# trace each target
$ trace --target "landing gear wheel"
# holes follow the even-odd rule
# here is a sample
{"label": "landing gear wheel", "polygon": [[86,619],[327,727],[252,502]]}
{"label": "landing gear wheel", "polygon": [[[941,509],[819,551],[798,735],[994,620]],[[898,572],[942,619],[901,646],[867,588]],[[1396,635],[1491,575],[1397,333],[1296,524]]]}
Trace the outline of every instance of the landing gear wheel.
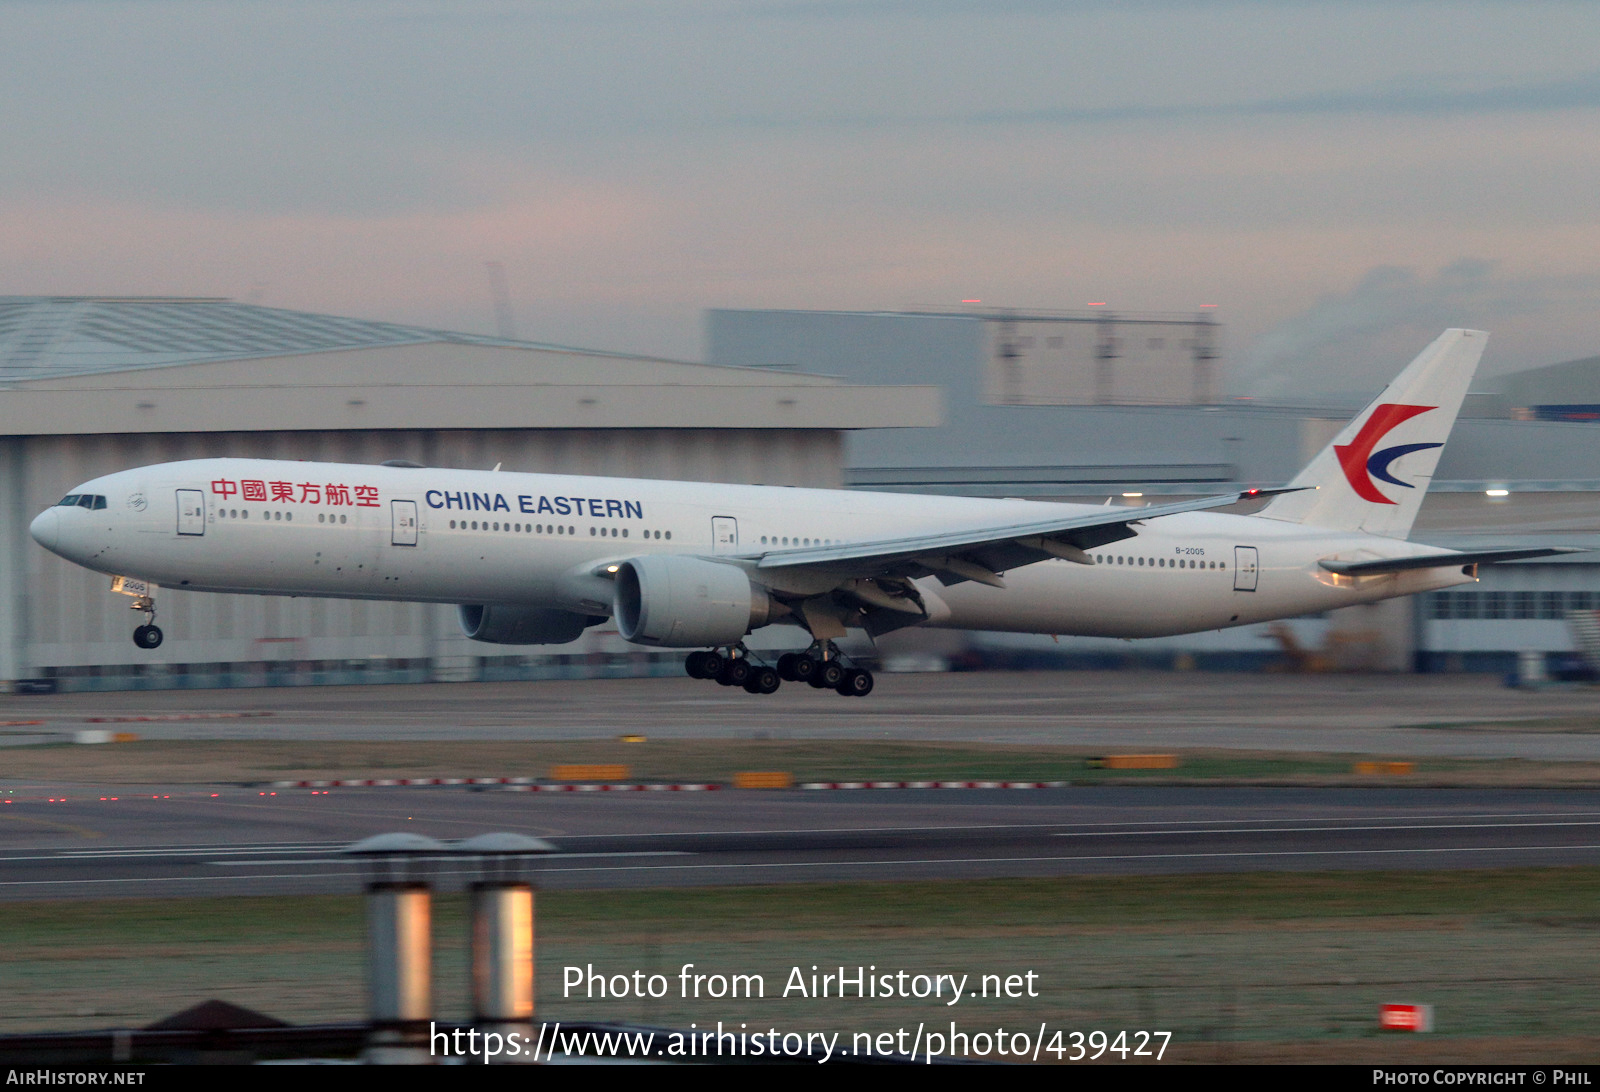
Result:
{"label": "landing gear wheel", "polygon": [[133,640],[138,647],[148,650],[155,649],[161,645],[163,638],[163,634],[159,627],[152,624],[138,626],[133,633]]}
{"label": "landing gear wheel", "polygon": [[718,683],[725,686],[742,686],[750,676],[752,672],[751,666],[745,659],[730,659],[725,661],[716,677]]}
{"label": "landing gear wheel", "polygon": [[864,669],[851,669],[845,672],[844,677],[836,688],[838,693],[844,696],[864,697],[872,691],[874,684],[873,674]]}
{"label": "landing gear wheel", "polygon": [[778,658],[776,665],[776,672],[783,681],[800,681],[800,677],[796,672],[795,665],[797,661],[807,658],[795,653],[785,653]]}
{"label": "landing gear wheel", "polygon": [[782,683],[777,671],[771,667],[759,667],[752,670],[743,684],[744,689],[751,694],[759,694],[764,695],[776,692]]}
{"label": "landing gear wheel", "polygon": [[717,679],[726,661],[720,654],[713,650],[700,652],[700,666],[702,673],[699,678],[711,680]]}
{"label": "landing gear wheel", "polygon": [[692,652],[686,657],[684,664],[686,672],[690,677],[698,679],[706,679],[712,677],[713,672],[708,672],[706,668],[706,659],[716,654],[702,650]]}
{"label": "landing gear wheel", "polygon": [[845,675],[845,669],[836,661],[829,660],[816,663],[816,669],[808,681],[811,686],[820,689],[837,689]]}
{"label": "landing gear wheel", "polygon": [[789,654],[795,657],[790,666],[792,674],[789,678],[793,681],[812,683],[821,662],[807,655],[801,654]]}

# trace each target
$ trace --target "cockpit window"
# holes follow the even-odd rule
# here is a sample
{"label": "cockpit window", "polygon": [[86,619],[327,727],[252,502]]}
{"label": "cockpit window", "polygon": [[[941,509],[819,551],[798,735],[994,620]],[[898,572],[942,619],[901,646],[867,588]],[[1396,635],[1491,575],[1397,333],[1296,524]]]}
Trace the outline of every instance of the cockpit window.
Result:
{"label": "cockpit window", "polygon": [[73,494],[65,496],[57,505],[61,506],[71,507],[79,505],[80,495]]}
{"label": "cockpit window", "polygon": [[92,508],[96,510],[102,510],[106,508],[107,504],[107,498],[103,495],[95,495],[93,498]]}
{"label": "cockpit window", "polygon": [[93,510],[104,510],[107,506],[107,498],[103,495],[81,494],[71,494],[62,499],[57,506],[68,507],[80,507]]}

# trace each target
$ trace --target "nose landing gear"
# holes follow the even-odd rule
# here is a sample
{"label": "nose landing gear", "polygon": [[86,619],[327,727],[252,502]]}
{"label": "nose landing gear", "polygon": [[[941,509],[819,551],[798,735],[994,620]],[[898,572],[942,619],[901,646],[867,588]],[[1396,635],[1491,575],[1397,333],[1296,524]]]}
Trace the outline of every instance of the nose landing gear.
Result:
{"label": "nose landing gear", "polygon": [[151,650],[160,646],[163,640],[163,632],[154,623],[156,611],[153,598],[147,595],[137,597],[129,609],[143,612],[146,616],[146,623],[137,627],[133,632],[133,641],[140,649]]}

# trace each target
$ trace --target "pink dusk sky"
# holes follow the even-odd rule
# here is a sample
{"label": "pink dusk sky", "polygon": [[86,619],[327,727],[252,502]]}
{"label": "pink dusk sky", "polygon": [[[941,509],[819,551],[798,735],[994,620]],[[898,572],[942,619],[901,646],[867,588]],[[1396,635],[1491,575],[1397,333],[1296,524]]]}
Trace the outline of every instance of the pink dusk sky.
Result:
{"label": "pink dusk sky", "polygon": [[894,2],[695,2],[205,3],[0,0],[0,294],[195,295],[487,333],[496,327],[487,262],[502,263],[517,333],[527,339],[698,359],[703,310],[714,307],[904,309],[979,299],[994,306],[1189,311],[1217,304],[1233,390],[1280,396],[1355,389],[1382,380],[1447,325],[1490,329],[1490,374],[1600,353],[1600,4],[1540,2]]}

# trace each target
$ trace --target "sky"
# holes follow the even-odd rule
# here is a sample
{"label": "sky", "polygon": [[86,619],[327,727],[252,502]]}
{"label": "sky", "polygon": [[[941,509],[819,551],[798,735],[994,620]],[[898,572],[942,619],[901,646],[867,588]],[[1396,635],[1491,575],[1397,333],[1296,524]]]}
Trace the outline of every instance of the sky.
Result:
{"label": "sky", "polygon": [[217,295],[282,307],[488,333],[497,329],[489,262],[501,263],[517,335],[534,340],[698,360],[707,307],[884,310],[955,306],[965,299],[1014,308],[1192,311],[1211,303],[1224,324],[1228,383],[1235,392],[1289,398],[1380,384],[1447,325],[1489,329],[1488,375],[1600,353],[1600,3],[1259,0],[1249,2],[888,0],[305,2],[0,0],[0,294]]}

